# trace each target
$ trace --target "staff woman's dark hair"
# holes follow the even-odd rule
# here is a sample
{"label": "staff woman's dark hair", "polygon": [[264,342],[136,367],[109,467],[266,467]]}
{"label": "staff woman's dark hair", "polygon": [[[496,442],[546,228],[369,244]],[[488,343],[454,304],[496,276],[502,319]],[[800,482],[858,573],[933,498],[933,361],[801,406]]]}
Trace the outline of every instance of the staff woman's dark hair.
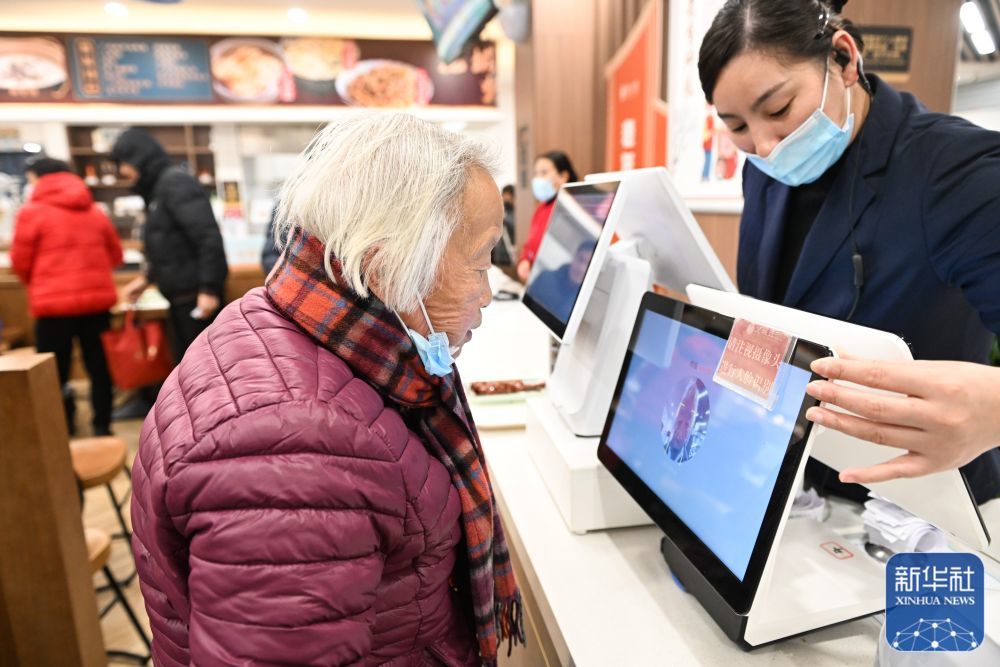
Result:
{"label": "staff woman's dark hair", "polygon": [[569,176],[569,182],[579,182],[579,177],[572,164],[568,155],[562,151],[554,150],[539,155],[537,159],[545,158],[551,161],[559,173],[567,172]]}
{"label": "staff woman's dark hair", "polygon": [[[857,44],[859,52],[863,51],[863,39],[859,30],[851,21],[842,17],[840,13],[847,0],[728,0],[716,16],[702,43],[699,56],[699,75],[706,99],[711,102],[720,73],[733,58],[748,49],[769,52],[780,58],[824,62],[832,52],[835,60],[843,68],[849,63],[849,55],[841,49],[833,49],[832,37],[839,29],[848,32]],[[868,91],[868,84],[858,63],[861,85]]]}

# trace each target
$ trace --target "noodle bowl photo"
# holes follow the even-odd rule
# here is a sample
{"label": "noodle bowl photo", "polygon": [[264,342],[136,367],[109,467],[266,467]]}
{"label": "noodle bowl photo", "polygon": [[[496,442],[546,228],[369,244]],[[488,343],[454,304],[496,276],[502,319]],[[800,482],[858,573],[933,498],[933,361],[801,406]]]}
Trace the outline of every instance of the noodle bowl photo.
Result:
{"label": "noodle bowl photo", "polygon": [[237,38],[224,40],[214,45],[211,50],[211,66],[214,79],[216,92],[227,99],[244,102],[271,102],[278,98],[282,78],[285,74],[286,68],[282,52],[276,43],[262,39]]}
{"label": "noodle bowl photo", "polygon": [[341,74],[337,81],[337,92],[346,103],[358,106],[374,108],[404,108],[429,104],[434,94],[433,84],[425,70],[402,62],[387,60],[366,60],[360,62],[356,67]]}

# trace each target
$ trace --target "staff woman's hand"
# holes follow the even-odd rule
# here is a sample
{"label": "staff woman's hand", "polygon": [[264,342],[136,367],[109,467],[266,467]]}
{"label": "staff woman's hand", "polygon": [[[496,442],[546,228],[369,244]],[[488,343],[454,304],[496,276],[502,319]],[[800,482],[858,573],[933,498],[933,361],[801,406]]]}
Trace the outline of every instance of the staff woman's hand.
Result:
{"label": "staff woman's hand", "polygon": [[877,395],[824,380],[811,383],[806,390],[812,397],[852,412],[855,417],[820,407],[811,408],[806,415],[813,422],[874,443],[904,450],[904,454],[883,463],[869,467],[842,471],[839,478],[844,482],[867,483],[920,476],[960,467],[1000,444],[1000,368],[971,363],[939,361],[884,362],[826,358],[812,363],[813,371],[824,377],[897,393],[903,396]]}

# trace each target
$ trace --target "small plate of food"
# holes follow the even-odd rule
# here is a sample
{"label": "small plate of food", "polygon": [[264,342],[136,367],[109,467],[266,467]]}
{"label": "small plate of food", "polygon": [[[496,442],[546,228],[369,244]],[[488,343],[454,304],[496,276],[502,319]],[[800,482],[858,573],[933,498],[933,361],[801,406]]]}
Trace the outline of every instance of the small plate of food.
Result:
{"label": "small plate of food", "polygon": [[256,38],[230,38],[218,42],[211,47],[210,54],[214,89],[220,96],[231,101],[267,103],[278,99],[283,89],[283,81],[288,74],[282,50],[275,41]]}
{"label": "small plate of food", "polygon": [[301,93],[318,96],[332,95],[335,91],[336,79],[344,71],[353,68],[358,62],[360,53],[357,43],[352,40],[332,38],[294,37],[282,39],[282,49],[287,66],[295,78],[296,89]]}
{"label": "small plate of food", "polygon": [[511,403],[524,401],[532,394],[541,393],[546,387],[546,382],[542,380],[501,380],[497,381],[479,381],[470,383],[469,387],[472,393],[471,402],[482,404]]}

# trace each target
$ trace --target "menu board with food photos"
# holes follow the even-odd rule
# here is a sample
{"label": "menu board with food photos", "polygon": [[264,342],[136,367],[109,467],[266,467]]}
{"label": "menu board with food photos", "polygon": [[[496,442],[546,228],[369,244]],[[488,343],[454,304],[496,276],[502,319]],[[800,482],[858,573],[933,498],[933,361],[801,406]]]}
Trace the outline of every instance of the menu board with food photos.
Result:
{"label": "menu board with food photos", "polygon": [[71,37],[67,41],[69,51],[74,95],[78,100],[111,101],[185,101],[212,102],[212,84],[209,68],[208,46],[201,40],[191,39],[109,37]]}
{"label": "menu board with food photos", "polygon": [[446,65],[439,59],[433,42],[312,37],[133,36],[76,34],[60,36],[0,33],[0,102],[245,104],[266,105],[344,105],[379,108],[407,108],[433,105],[454,106],[496,106],[496,54],[493,42],[475,42],[465,55]]}

